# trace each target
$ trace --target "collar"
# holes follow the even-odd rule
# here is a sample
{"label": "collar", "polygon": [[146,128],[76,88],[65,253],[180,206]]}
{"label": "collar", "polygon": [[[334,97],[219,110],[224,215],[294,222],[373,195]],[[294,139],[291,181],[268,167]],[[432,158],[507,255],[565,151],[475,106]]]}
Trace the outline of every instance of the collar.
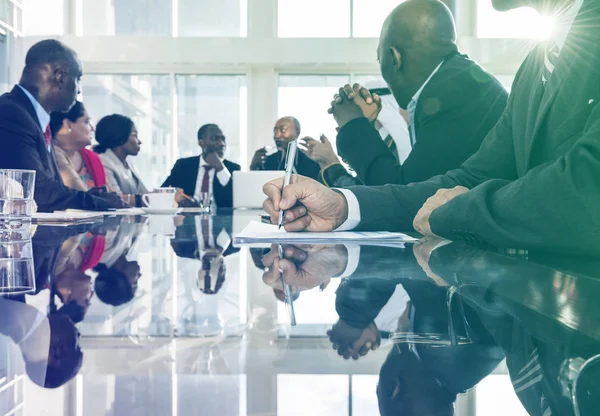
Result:
{"label": "collar", "polygon": [[19,84],[17,84],[25,94],[31,102],[38,118],[42,132],[45,132],[50,122],[50,116],[37,100],[33,96],[29,91]]}
{"label": "collar", "polygon": [[556,28],[553,34],[552,39],[561,51],[567,38],[567,37],[580,10],[583,4],[583,0],[575,0],[570,7],[557,13],[554,17],[556,24]]}
{"label": "collar", "polygon": [[442,65],[444,61],[443,59],[432,72],[426,80],[413,96],[411,102],[409,103],[409,107],[410,107],[412,103],[413,108],[416,107],[416,103],[418,102],[418,99],[426,85],[428,84],[431,79],[438,71]]}

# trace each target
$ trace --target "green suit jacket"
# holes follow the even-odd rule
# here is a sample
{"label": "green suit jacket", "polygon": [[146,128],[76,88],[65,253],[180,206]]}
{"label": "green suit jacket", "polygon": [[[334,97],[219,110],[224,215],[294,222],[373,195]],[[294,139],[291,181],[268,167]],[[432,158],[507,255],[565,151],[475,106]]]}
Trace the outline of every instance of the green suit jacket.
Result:
{"label": "green suit jacket", "polygon": [[435,210],[430,217],[430,225],[434,234],[453,240],[471,243],[486,243],[500,247],[515,247],[597,255],[600,251],[600,133],[600,0],[587,0],[583,5],[568,35],[551,78],[545,86],[541,83],[545,49],[541,44],[529,54],[517,73],[507,107],[498,123],[485,138],[480,149],[459,168],[421,183],[351,188],[359,200],[361,215],[360,230],[411,230],[414,217],[425,201],[439,189],[465,185],[470,190]]}

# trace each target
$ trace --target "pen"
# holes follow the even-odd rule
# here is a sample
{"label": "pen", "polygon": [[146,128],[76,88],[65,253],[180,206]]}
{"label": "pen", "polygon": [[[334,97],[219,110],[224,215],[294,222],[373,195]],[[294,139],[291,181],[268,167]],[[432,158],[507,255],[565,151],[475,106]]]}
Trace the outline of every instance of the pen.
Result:
{"label": "pen", "polygon": [[[282,195],[283,193],[283,188],[291,183],[293,168],[294,167],[297,150],[297,139],[290,142],[287,149],[286,160],[284,181],[282,189]],[[279,214],[278,229],[279,231],[283,224],[284,213],[283,210],[280,210]]]}
{"label": "pen", "polygon": [[[296,320],[291,289],[289,285],[285,283],[283,273],[284,272],[280,271],[280,278],[282,283],[284,294],[284,302],[286,306],[286,310],[289,317],[291,326],[296,326]],[[278,243],[278,252],[280,259],[284,259],[284,254],[282,245]]]}

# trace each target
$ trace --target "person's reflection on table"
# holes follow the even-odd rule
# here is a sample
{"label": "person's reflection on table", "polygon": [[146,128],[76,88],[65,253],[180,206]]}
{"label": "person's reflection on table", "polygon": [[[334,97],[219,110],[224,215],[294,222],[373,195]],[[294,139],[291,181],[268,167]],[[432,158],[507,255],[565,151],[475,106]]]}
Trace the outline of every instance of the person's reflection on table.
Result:
{"label": "person's reflection on table", "polygon": [[225,290],[227,271],[225,258],[240,251],[232,245],[232,216],[219,216],[201,215],[199,216],[186,216],[182,225],[178,226],[175,233],[175,238],[171,239],[171,245],[176,255],[181,258],[196,260],[180,266],[180,272],[184,271],[186,266],[197,268],[196,279],[187,278],[191,272],[181,279],[185,300],[181,302],[182,308],[180,315],[182,330],[186,335],[207,336],[214,336],[222,333],[225,325],[224,320],[219,310],[219,303],[226,294]]}
{"label": "person's reflection on table", "polygon": [[60,309],[61,313],[68,315],[74,323],[81,322],[90,306],[94,292],[91,277],[85,272],[98,265],[105,248],[105,236],[97,234],[102,230],[93,229],[88,232],[73,236],[64,241],[58,255],[52,286],[53,291],[57,294],[63,305]]}
{"label": "person's reflection on table", "polygon": [[137,260],[136,244],[145,224],[134,217],[124,217],[116,230],[107,232],[106,239],[106,247],[98,265],[93,269],[97,274],[94,284],[94,288],[97,296],[102,302],[114,306],[118,306],[126,303],[134,299],[138,281],[141,277],[140,267]]}
{"label": "person's reflection on table", "polygon": [[[283,245],[283,258],[279,257],[278,245],[273,244],[269,252],[263,256],[262,261],[264,267],[263,280],[266,284],[279,291],[283,291],[283,284],[290,285],[293,293],[310,290],[316,287],[323,289],[327,286],[332,278],[341,277],[346,268],[348,251],[344,245],[305,245],[301,246],[289,245]],[[281,278],[283,273],[283,282]]]}
{"label": "person's reflection on table", "polygon": [[203,294],[212,295],[218,293],[223,286],[226,276],[226,265],[223,258],[240,251],[231,244],[232,217],[218,217],[206,215],[185,217],[182,225],[177,228],[175,238],[171,239],[171,246],[178,257],[200,260],[201,264],[197,276],[197,287]]}

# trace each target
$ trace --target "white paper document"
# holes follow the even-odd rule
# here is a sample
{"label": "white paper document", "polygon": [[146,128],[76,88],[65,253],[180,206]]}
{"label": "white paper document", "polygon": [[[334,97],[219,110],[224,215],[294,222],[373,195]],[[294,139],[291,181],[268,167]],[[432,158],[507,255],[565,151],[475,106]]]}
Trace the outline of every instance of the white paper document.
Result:
{"label": "white paper document", "polygon": [[56,212],[52,213],[35,213],[32,217],[33,222],[40,224],[74,223],[89,222],[95,222],[95,221],[103,218],[103,214],[95,212]]}
{"label": "white paper document", "polygon": [[395,244],[416,242],[418,240],[403,233],[383,232],[357,232],[353,231],[331,232],[287,232],[278,229],[277,225],[266,224],[256,221],[252,221],[238,234],[234,238],[234,243],[239,245],[274,242],[283,243],[332,243],[355,242],[366,242],[388,244]]}
{"label": "white paper document", "polygon": [[145,213],[143,209],[139,208],[131,207],[133,208],[128,208],[118,209],[106,211],[88,211],[72,209],[68,209],[65,211],[56,211],[53,213],[80,213],[99,214],[105,216],[116,216],[120,215],[127,216],[144,215]]}

